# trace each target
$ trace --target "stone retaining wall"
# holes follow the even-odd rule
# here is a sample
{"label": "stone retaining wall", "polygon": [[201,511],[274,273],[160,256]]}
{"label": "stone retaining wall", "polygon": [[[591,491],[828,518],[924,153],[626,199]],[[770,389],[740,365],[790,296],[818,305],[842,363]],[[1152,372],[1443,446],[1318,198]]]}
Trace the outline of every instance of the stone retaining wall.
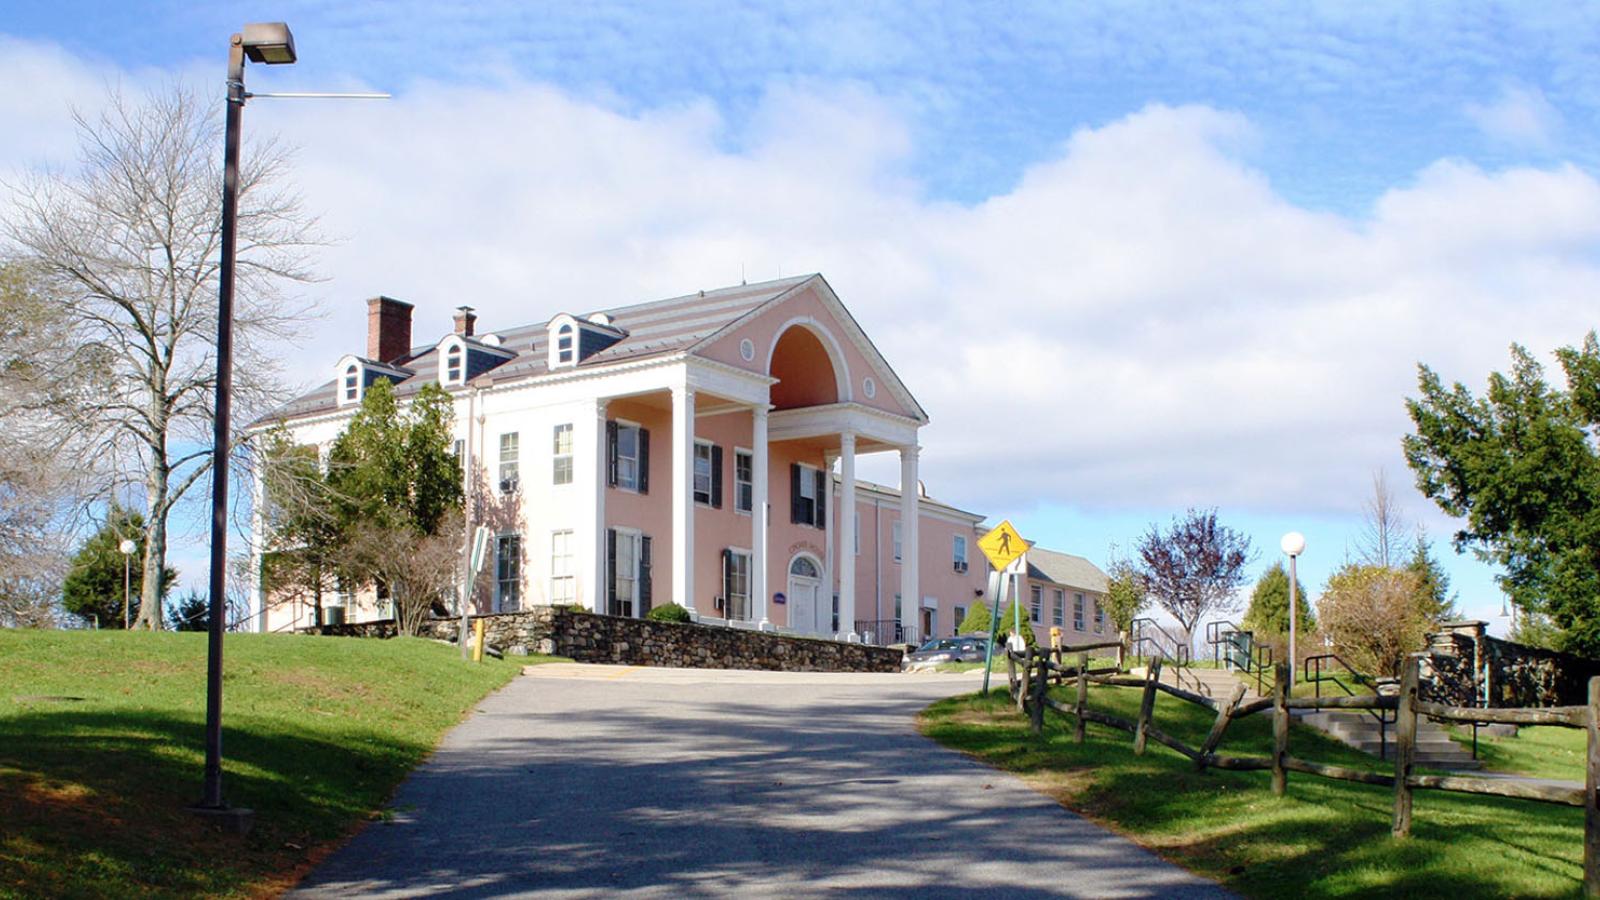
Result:
{"label": "stone retaining wall", "polygon": [[[898,672],[904,652],[900,649],[689,623],[673,623],[602,615],[552,607],[534,607],[525,611],[471,617],[485,622],[486,644],[510,655],[537,653],[564,656],[581,662],[672,667],[848,672]],[[302,630],[323,635],[388,638],[396,634],[392,619],[374,622],[319,626]],[[460,620],[436,619],[423,622],[420,636],[455,641]]]}
{"label": "stone retaining wall", "polygon": [[1490,707],[1543,707],[1587,704],[1587,680],[1600,674],[1600,661],[1512,642],[1488,636],[1483,622],[1452,623],[1433,637],[1427,664],[1424,668],[1430,699],[1461,706],[1477,706],[1486,693]]}

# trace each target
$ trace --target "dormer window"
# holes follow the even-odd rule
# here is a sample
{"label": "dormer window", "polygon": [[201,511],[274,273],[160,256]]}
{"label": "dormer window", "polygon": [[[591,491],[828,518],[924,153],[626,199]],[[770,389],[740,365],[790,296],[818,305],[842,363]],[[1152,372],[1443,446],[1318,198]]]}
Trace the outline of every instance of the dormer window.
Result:
{"label": "dormer window", "polygon": [[556,360],[558,365],[570,365],[575,361],[574,328],[571,324],[564,324],[557,330],[556,349]]}
{"label": "dormer window", "polygon": [[464,368],[464,350],[460,344],[454,344],[447,349],[445,356],[444,384],[461,384]]}
{"label": "dormer window", "polygon": [[343,402],[348,403],[355,402],[360,399],[361,373],[359,365],[353,363],[346,368],[343,378]]}

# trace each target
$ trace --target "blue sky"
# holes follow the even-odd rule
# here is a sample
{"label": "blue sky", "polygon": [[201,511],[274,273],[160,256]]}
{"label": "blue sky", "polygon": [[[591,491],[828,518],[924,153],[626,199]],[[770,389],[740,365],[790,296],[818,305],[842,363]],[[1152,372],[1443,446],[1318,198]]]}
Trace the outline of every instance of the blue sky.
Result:
{"label": "blue sky", "polygon": [[[1316,588],[1352,543],[1371,472],[1383,468],[1412,518],[1429,528],[1454,571],[1468,612],[1488,616],[1500,607],[1488,570],[1445,547],[1450,526],[1413,490],[1398,449],[1417,360],[1478,388],[1515,339],[1544,355],[1594,327],[1592,293],[1600,283],[1600,184],[1596,184],[1600,6],[1588,4],[1305,4],[481,3],[45,3],[21,0],[0,25],[0,113],[19,126],[0,145],[4,168],[70,163],[69,104],[92,106],[105,83],[143,86],[174,78],[216,88],[227,34],[248,18],[283,18],[295,29],[301,64],[249,73],[258,89],[383,89],[397,96],[381,108],[253,103],[247,127],[300,145],[297,180],[336,238],[312,295],[327,317],[284,357],[315,372],[361,342],[359,298],[381,291],[412,299],[437,326],[465,298],[496,328],[573,311],[797,271],[823,271],[931,412],[923,469],[933,494],[1020,525],[1028,537],[1097,559],[1188,504],[1214,506],[1255,539],[1265,566],[1282,531],[1298,526],[1310,537],[1304,579]],[[999,407],[971,402],[994,379],[1023,379],[1034,387]],[[868,472],[893,481],[890,462]]]}

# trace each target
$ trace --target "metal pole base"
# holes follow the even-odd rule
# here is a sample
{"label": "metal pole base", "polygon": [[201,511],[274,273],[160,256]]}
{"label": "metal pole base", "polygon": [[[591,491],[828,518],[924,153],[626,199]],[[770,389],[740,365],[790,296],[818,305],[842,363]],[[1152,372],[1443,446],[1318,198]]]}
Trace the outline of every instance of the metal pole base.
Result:
{"label": "metal pole base", "polygon": [[255,815],[253,809],[238,807],[209,807],[198,804],[186,807],[186,811],[219,826],[225,832],[242,836],[248,834],[253,827]]}

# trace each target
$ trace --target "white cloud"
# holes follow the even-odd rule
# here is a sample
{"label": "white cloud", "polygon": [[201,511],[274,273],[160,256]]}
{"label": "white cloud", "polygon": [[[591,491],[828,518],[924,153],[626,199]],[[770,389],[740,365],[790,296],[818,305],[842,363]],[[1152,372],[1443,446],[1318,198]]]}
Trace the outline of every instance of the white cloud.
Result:
{"label": "white cloud", "polygon": [[1485,135],[1496,141],[1518,147],[1546,148],[1551,145],[1562,126],[1562,116],[1539,89],[1509,85],[1493,102],[1468,104],[1464,112]]}
{"label": "white cloud", "polygon": [[1256,138],[1246,118],[1211,108],[1151,106],[1117,121],[1079,129],[1003,194],[969,206],[927,199],[911,176],[917,124],[863,86],[775,85],[749,127],[734,135],[719,110],[706,101],[628,112],[513,79],[470,87],[418,82],[386,104],[251,104],[246,121],[252,133],[281,132],[303,146],[295,174],[309,204],[343,242],[325,252],[326,283],[314,289],[328,316],[285,355],[312,378],[364,341],[364,297],[383,291],[418,303],[418,337],[443,332],[455,305],[475,305],[486,329],[724,284],[813,270],[824,273],[935,419],[925,435],[924,477],[939,496],[983,510],[1023,508],[1035,499],[1099,510],[1169,508],[1189,503],[1343,516],[1358,508],[1374,468],[1403,472],[1398,446],[1419,359],[1477,386],[1515,339],[1542,351],[1577,340],[1593,325],[1592,300],[1600,286],[1600,183],[1575,166],[1489,172],[1441,161],[1385,193],[1365,217],[1344,217],[1294,205],[1236,152]]}

